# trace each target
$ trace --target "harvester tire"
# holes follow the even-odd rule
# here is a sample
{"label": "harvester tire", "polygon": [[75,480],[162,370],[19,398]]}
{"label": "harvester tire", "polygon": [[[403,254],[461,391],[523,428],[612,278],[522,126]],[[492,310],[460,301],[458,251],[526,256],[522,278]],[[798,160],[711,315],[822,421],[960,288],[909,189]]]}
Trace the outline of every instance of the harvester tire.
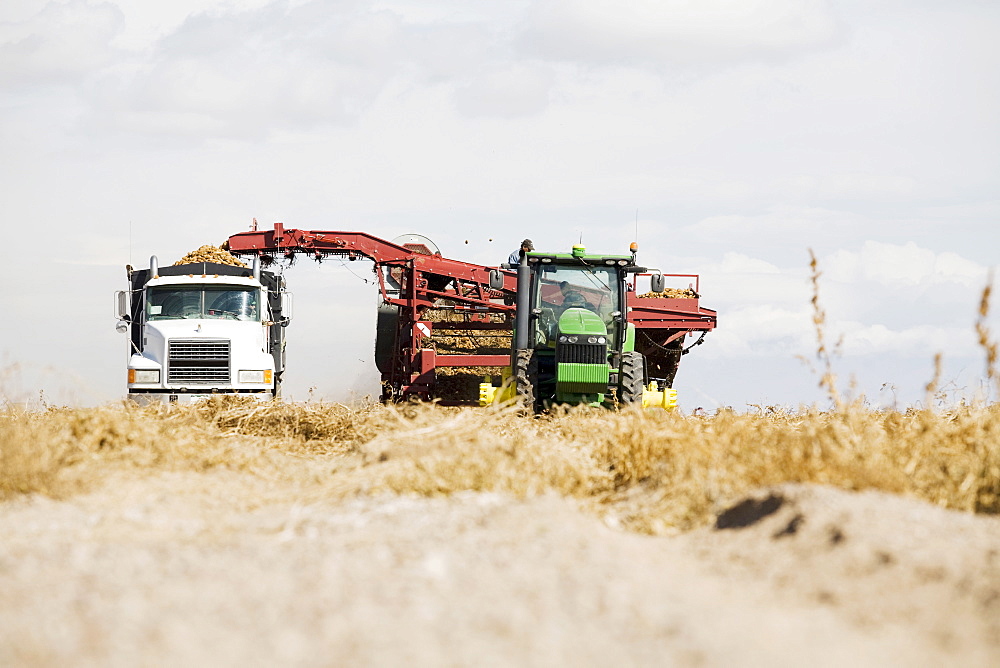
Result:
{"label": "harvester tire", "polygon": [[516,351],[514,373],[515,386],[517,398],[521,401],[526,409],[534,411],[536,407],[536,392],[538,377],[538,365],[534,349],[520,349]]}
{"label": "harvester tire", "polygon": [[387,304],[380,304],[377,313],[375,352],[375,360],[378,371],[384,375],[389,374],[393,371],[393,359],[397,349],[396,344],[400,315],[398,306]]}
{"label": "harvester tire", "polygon": [[645,362],[643,354],[633,351],[623,353],[621,369],[619,377],[618,402],[624,404],[641,403],[645,384]]}

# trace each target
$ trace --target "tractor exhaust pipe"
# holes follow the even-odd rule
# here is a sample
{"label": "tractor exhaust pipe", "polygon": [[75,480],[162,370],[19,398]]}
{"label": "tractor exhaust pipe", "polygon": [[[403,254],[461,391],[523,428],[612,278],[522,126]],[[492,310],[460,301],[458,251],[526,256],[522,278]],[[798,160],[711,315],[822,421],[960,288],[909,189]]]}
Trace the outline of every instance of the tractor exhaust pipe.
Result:
{"label": "tractor exhaust pipe", "polygon": [[158,259],[154,254],[150,259],[149,279],[158,277]]}
{"label": "tractor exhaust pipe", "polygon": [[261,276],[261,272],[260,259],[259,255],[255,255],[253,259],[252,269],[252,273],[253,277],[256,281],[260,282]]}
{"label": "tractor exhaust pipe", "polygon": [[513,354],[517,355],[515,351],[528,348],[530,339],[529,335],[530,311],[530,271],[525,254],[522,250],[517,270],[515,332],[516,330],[515,342]]}

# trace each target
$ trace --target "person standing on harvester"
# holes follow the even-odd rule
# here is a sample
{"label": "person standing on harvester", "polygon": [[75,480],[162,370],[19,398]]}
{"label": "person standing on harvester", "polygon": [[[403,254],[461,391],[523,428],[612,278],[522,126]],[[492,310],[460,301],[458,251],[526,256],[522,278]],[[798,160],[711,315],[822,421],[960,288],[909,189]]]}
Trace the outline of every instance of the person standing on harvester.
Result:
{"label": "person standing on harvester", "polygon": [[519,266],[521,255],[530,251],[534,250],[533,242],[529,239],[524,239],[521,243],[520,248],[510,254],[508,262],[512,267]]}

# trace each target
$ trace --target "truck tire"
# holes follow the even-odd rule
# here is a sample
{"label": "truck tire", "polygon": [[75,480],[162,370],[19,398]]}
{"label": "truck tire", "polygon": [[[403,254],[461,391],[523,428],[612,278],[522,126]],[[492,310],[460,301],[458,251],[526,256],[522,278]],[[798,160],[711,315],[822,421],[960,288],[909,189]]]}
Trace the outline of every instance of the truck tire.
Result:
{"label": "truck tire", "polygon": [[643,355],[638,352],[633,351],[623,353],[621,369],[619,376],[618,401],[621,404],[641,403],[645,384],[645,361]]}
{"label": "truck tire", "polygon": [[515,386],[517,396],[523,403],[525,408],[534,411],[536,410],[538,371],[538,367],[534,349],[520,349],[516,351],[514,372]]}

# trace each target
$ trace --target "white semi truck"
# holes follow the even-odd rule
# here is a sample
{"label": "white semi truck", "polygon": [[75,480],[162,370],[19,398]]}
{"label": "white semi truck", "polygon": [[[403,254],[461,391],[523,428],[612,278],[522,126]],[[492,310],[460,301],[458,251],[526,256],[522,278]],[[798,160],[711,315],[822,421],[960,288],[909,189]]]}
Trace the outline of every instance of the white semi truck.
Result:
{"label": "white semi truck", "polygon": [[291,317],[291,295],[285,291],[283,277],[261,269],[256,257],[252,268],[209,262],[200,262],[161,267],[153,255],[148,269],[137,270],[127,267],[130,290],[117,292],[118,332],[128,333],[127,393],[130,399],[139,403],[190,403],[215,394],[239,394],[267,400],[278,396],[285,365],[285,329]]}

